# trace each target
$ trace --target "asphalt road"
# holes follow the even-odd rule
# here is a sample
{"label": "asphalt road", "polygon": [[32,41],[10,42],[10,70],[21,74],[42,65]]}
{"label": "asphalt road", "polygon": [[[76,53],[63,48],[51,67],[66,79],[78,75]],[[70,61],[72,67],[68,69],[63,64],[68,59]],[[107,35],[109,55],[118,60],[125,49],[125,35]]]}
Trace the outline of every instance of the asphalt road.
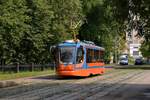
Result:
{"label": "asphalt road", "polygon": [[19,81],[27,82],[29,84],[22,84],[18,86],[0,89],[0,100],[150,100],[150,70],[138,69],[112,69],[101,75],[84,78],[59,78],[55,76],[45,76],[33,78],[20,79]]}

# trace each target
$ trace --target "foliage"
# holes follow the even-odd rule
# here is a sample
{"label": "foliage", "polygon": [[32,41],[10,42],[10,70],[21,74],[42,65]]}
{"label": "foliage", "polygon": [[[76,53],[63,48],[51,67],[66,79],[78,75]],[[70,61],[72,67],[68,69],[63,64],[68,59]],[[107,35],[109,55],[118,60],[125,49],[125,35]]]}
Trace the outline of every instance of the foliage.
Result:
{"label": "foliage", "polygon": [[66,39],[72,39],[73,34],[79,34],[79,38],[82,40],[89,40],[95,42],[97,45],[102,46],[106,49],[106,59],[109,59],[110,53],[113,53],[116,49],[122,51],[125,47],[125,34],[124,30],[126,29],[126,25],[130,22],[128,18],[129,10],[134,14],[140,16],[139,27],[141,24],[144,29],[140,31],[145,40],[145,43],[143,43],[142,48],[143,53],[149,51],[149,47],[148,49],[147,46],[150,42],[150,20],[149,15],[150,5],[148,0],[128,0],[130,1],[124,0],[86,0],[0,0],[0,42],[0,57],[1,63],[10,64],[18,62],[21,63],[32,63],[30,62],[39,63],[46,63],[50,61],[51,57],[49,51],[49,47]]}
{"label": "foliage", "polygon": [[[120,24],[114,16],[116,14],[113,11],[113,7],[110,5],[108,3],[107,5],[105,0],[94,0],[86,2],[83,0],[84,1],[83,4],[84,6],[82,7],[87,9],[83,9],[85,14],[86,14],[86,23],[84,23],[81,27],[79,32],[80,32],[79,36],[81,40],[88,40],[93,41],[98,45],[104,47],[106,51],[105,52],[105,59],[108,60],[110,59],[110,54],[115,52],[115,48],[113,47],[118,46],[120,50],[124,48],[124,44],[123,46],[121,46],[125,41],[125,34],[123,28],[121,27],[125,25]],[[120,43],[118,42],[122,41],[121,44],[114,43],[116,42]]]}
{"label": "foliage", "polygon": [[[0,3],[0,39],[1,40],[0,45],[0,57],[1,63],[9,64],[18,62],[21,63],[32,63],[30,62],[39,63],[46,63],[50,61],[51,60],[49,52],[49,48],[50,46],[59,42],[65,39],[72,38],[72,27],[76,26],[76,25],[79,21],[83,19],[82,6],[80,0],[70,0],[69,2],[66,0],[1,0]],[[78,27],[77,26],[75,29],[76,33],[78,29]]]}
{"label": "foliage", "polygon": [[142,51],[142,55],[145,57],[150,57],[150,43],[144,42],[143,42],[141,47],[140,50]]}
{"label": "foliage", "polygon": [[150,10],[150,1],[148,0],[120,0],[122,1],[118,0],[105,0],[106,2],[105,4],[111,5],[112,9],[113,7],[113,12],[115,12],[115,14],[114,14],[116,18],[117,18],[121,25],[122,24],[123,25],[124,21],[127,26],[128,24],[128,28],[127,31],[132,30],[133,28],[137,30],[138,31],[138,35],[136,36],[139,36],[143,38],[144,38],[144,43],[142,43],[142,45],[141,50],[144,56],[150,56],[150,54],[148,53],[150,50],[149,46],[150,40],[150,16],[149,18]]}
{"label": "foliage", "polygon": [[19,53],[18,51],[20,47],[19,44],[24,33],[27,33],[29,31],[29,27],[31,27],[27,24],[30,20],[30,18],[27,14],[28,10],[27,11],[26,1],[24,0],[1,0],[0,3],[0,36],[1,43],[0,44],[0,59],[5,59],[6,63],[10,63],[17,59],[15,59],[15,57],[17,54],[19,57],[18,53]]}
{"label": "foliage", "polygon": [[43,63],[47,62],[50,56],[51,55],[47,55],[49,52],[49,46],[47,45],[49,41],[50,38],[52,37],[50,27],[51,29],[51,20],[53,17],[53,12],[51,8],[51,5],[48,5],[48,1],[46,0],[42,1],[44,0],[25,0],[27,1],[28,11],[28,17],[29,15],[31,19],[29,23],[28,23],[30,26],[29,30],[30,29],[28,33],[24,33],[23,37],[20,43],[21,50],[20,50],[22,55],[23,53],[24,57],[22,58],[25,58],[23,62],[27,62],[28,63],[33,62],[37,63],[38,62]]}
{"label": "foliage", "polygon": [[140,36],[144,37],[144,42],[142,43],[141,50],[144,57],[150,57],[150,16],[149,18],[150,12],[150,1],[148,0],[140,0],[136,1],[138,0],[133,0],[134,7],[133,8],[133,12],[140,17],[140,22],[138,26],[139,34]]}
{"label": "foliage", "polygon": [[72,39],[73,31],[78,32],[78,27],[80,26],[76,27],[75,26],[81,21],[82,21],[84,16],[83,15],[82,10],[82,6],[80,0],[69,0],[69,3],[68,0],[50,0],[50,2],[51,2],[54,13],[54,17],[52,21],[52,31],[56,39],[58,39],[58,41],[61,41],[67,39]]}

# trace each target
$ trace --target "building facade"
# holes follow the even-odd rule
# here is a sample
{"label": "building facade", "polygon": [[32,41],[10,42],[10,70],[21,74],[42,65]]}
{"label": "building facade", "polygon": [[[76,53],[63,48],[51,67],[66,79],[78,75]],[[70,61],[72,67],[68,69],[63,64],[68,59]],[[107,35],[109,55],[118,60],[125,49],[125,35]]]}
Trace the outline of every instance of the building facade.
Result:
{"label": "building facade", "polygon": [[138,31],[134,29],[133,29],[130,34],[129,36],[129,33],[126,33],[127,47],[128,48],[126,52],[128,52],[129,55],[134,58],[138,57],[142,57],[142,55],[140,51],[140,47],[142,42],[142,38],[138,37],[137,34]]}

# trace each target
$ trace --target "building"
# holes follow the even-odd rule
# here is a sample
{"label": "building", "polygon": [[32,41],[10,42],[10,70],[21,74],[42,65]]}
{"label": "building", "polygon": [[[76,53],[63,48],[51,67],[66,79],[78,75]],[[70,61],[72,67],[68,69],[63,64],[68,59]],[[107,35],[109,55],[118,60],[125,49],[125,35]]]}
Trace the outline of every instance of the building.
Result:
{"label": "building", "polygon": [[134,58],[138,57],[142,57],[142,55],[140,51],[140,47],[143,39],[137,36],[137,32],[139,32],[137,30],[133,29],[130,34],[128,33],[126,33],[126,38],[127,42],[126,46],[127,44],[127,48],[126,53],[127,51],[129,55]]}

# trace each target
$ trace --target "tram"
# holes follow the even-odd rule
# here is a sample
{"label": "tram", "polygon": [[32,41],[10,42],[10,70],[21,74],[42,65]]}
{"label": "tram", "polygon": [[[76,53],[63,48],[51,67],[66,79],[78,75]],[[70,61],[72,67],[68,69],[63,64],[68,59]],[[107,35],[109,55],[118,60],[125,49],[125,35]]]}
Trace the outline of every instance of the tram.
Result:
{"label": "tram", "polygon": [[104,54],[104,50],[106,50],[102,47],[96,46],[93,42],[89,41],[81,41],[67,40],[63,42],[52,48],[51,51],[53,54],[55,58],[56,64],[56,71],[57,75],[62,76],[82,76],[80,77],[88,76],[96,74],[103,74],[105,72],[103,56]]}

